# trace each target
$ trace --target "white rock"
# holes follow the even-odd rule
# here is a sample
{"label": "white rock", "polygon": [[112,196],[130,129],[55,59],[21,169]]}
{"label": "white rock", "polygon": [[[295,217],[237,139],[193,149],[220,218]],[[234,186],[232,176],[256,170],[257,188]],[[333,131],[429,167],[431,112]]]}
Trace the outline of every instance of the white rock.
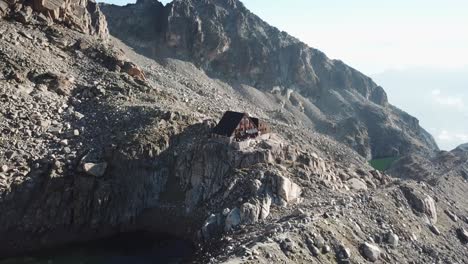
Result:
{"label": "white rock", "polygon": [[297,201],[300,196],[302,192],[301,188],[296,184],[289,179],[285,177],[281,176],[278,175],[277,182],[278,186],[278,190],[277,191],[279,196],[289,203]]}
{"label": "white rock", "polygon": [[366,184],[365,182],[361,180],[356,178],[353,178],[347,181],[347,182],[350,188],[356,190],[366,190],[368,189]]}
{"label": "white rock", "polygon": [[9,169],[10,168],[6,165],[2,165],[0,170],[2,171],[0,172],[7,172]]}

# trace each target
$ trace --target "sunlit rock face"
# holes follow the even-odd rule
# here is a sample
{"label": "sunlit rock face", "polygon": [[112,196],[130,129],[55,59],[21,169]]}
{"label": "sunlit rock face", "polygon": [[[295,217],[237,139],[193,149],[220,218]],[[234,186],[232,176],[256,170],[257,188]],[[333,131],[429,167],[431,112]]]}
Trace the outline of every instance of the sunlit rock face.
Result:
{"label": "sunlit rock face", "polygon": [[39,17],[39,20],[64,24],[69,27],[88,34],[95,35],[103,39],[108,39],[108,31],[106,19],[101,12],[97,3],[92,0],[35,0],[31,1],[15,0],[0,0],[0,16],[9,16],[15,18],[21,22],[25,23],[29,23],[35,18]]}

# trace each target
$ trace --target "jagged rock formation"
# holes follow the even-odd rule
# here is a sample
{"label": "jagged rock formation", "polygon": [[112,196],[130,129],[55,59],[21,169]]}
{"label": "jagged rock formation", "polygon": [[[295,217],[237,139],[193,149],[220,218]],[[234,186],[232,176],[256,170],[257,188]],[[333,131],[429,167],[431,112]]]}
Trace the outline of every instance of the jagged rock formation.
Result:
{"label": "jagged rock formation", "polygon": [[108,31],[106,19],[101,12],[97,3],[93,0],[74,1],[70,0],[34,0],[30,1],[16,0],[0,0],[0,18],[4,17],[16,19],[23,23],[29,23],[35,20],[45,24],[52,22],[60,23],[84,33],[95,35],[103,39],[108,39]]}
{"label": "jagged rock formation", "polygon": [[419,126],[417,119],[390,105],[384,90],[376,84],[368,77],[339,61],[327,58],[325,54],[272,27],[250,12],[238,1],[212,0],[206,1],[176,0],[165,6],[155,0],[141,0],[123,7],[103,4],[102,9],[108,19],[111,33],[143,54],[155,58],[174,58],[191,61],[213,76],[234,83],[249,85],[267,93],[271,92],[283,94],[283,107],[304,123],[347,144],[367,158],[397,156],[414,151],[430,153],[438,148],[431,136]]}

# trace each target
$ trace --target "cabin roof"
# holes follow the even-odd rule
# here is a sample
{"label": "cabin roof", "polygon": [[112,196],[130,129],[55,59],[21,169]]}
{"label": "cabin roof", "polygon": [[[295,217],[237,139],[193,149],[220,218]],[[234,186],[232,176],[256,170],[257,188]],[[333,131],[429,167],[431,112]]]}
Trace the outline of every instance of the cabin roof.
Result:
{"label": "cabin roof", "polygon": [[229,137],[231,136],[242,119],[246,114],[244,113],[235,112],[231,111],[226,111],[225,113],[217,125],[213,130],[213,133],[220,135]]}

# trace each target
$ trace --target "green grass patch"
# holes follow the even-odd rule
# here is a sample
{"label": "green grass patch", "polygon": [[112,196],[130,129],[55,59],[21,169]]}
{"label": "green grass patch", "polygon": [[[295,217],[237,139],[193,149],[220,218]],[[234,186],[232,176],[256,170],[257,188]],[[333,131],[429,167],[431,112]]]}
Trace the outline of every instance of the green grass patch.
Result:
{"label": "green grass patch", "polygon": [[387,157],[389,158],[385,158],[370,160],[369,162],[371,166],[375,169],[380,171],[384,171],[388,169],[398,158],[396,157]]}

